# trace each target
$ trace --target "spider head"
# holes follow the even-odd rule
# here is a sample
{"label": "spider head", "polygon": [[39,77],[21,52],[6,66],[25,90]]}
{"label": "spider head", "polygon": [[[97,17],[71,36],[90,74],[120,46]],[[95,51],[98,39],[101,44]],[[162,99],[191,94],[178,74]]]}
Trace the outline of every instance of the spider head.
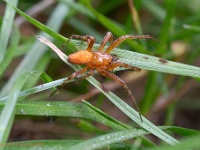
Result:
{"label": "spider head", "polygon": [[80,50],[77,52],[69,55],[67,61],[73,64],[85,64],[89,63],[92,59],[93,55],[92,53],[86,50]]}

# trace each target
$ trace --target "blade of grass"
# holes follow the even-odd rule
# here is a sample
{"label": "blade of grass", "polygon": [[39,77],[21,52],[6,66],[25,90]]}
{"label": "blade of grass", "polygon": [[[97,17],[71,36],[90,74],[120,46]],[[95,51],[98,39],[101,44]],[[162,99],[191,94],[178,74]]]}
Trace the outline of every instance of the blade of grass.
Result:
{"label": "blade of grass", "polygon": [[[165,19],[162,25],[160,37],[159,40],[160,38],[161,42],[166,43],[168,41],[170,28],[172,28],[172,20],[174,16],[174,13],[176,9],[176,6],[177,0],[168,0],[167,2],[166,0],[167,6],[167,11],[166,9],[167,15],[166,13]],[[162,49],[157,49],[160,50]],[[163,51],[162,53],[164,53]]]}
{"label": "blade of grass", "polygon": [[121,7],[119,6],[124,5],[124,2],[126,5],[126,1],[118,1],[114,0],[110,0],[105,3],[101,3],[98,7],[97,9],[99,9],[97,10],[103,14],[106,14],[118,7]]}
{"label": "blade of grass", "polygon": [[92,77],[90,77],[89,76],[88,81],[101,91],[110,101],[114,104],[124,113],[135,122],[140,126],[154,135],[166,142],[173,145],[174,144],[178,142],[178,141],[161,130],[146,119],[147,118],[142,117],[143,121],[142,123],[139,117],[138,112],[135,110],[122,100],[111,92],[106,92],[102,89],[101,88],[101,84]]}
{"label": "blade of grass", "polygon": [[16,82],[13,87],[11,91],[9,92],[11,93],[10,96],[7,101],[4,108],[3,109],[0,118],[0,143],[4,143],[6,142],[9,135],[14,118],[15,112],[15,107],[17,100],[17,96],[19,92],[27,80],[27,79],[31,78],[32,75],[29,73],[24,73]]}
{"label": "blade of grass", "polygon": [[[34,68],[35,66],[39,61],[45,53],[47,49],[46,50],[46,46],[42,44],[38,41],[36,41],[32,47],[26,55],[15,71],[12,76],[3,88],[1,92],[1,96],[7,95],[9,90],[12,86],[13,84],[19,76],[21,74],[26,71],[28,71]],[[54,29],[49,31],[49,28],[46,27],[37,21],[28,16],[10,4],[12,8],[13,8],[19,13],[25,17],[39,26],[41,26],[39,27],[44,29],[42,30],[47,30],[52,33],[57,34],[56,32],[53,32],[53,30],[58,31],[60,28],[66,15],[67,15],[68,9],[65,5],[61,4],[60,4],[57,6],[52,14],[52,15],[48,21],[47,26],[52,27],[50,28]],[[40,34],[47,36],[46,34],[42,33]],[[48,36],[49,38],[51,37],[49,36]]]}
{"label": "blade of grass", "polygon": [[139,18],[138,13],[136,9],[133,1],[132,0],[128,0],[129,7],[131,14],[133,23],[137,32],[137,34],[143,35],[142,34],[143,32],[141,27],[141,23]]}
{"label": "blade of grass", "polygon": [[13,58],[15,55],[16,51],[16,47],[18,46],[20,39],[20,34],[18,28],[14,27],[16,28],[13,28],[12,33],[13,36],[11,37],[10,42],[10,46],[7,50],[5,54],[4,59],[2,62],[1,64],[0,62],[0,77],[1,77],[5,70],[11,62]]}
{"label": "blade of grass", "polygon": [[[119,36],[127,34],[123,29],[123,27],[106,17],[101,14],[94,9],[91,5],[89,1],[84,1],[85,7],[85,9],[90,10],[92,14],[96,15],[95,16],[102,25],[104,26],[110,31],[116,35]],[[130,41],[126,41],[133,49],[139,52],[148,53],[148,52],[141,44],[132,42]],[[68,5],[74,8],[76,8],[75,6],[80,4],[72,2],[72,3],[68,1],[65,1]],[[80,9],[77,9],[75,10],[80,12]],[[84,7],[83,5],[80,6]]]}
{"label": "blade of grass", "polygon": [[154,82],[158,82],[153,79],[156,78],[157,72],[151,72],[148,74],[147,81],[145,87],[145,94],[144,94],[142,99],[141,100],[139,105],[141,109],[140,109],[142,114],[146,114],[150,111],[148,110],[152,107],[152,103],[153,105],[154,103],[156,99],[155,99],[157,95],[160,91],[161,90],[159,90],[154,86],[151,85],[156,85],[158,84]]}
{"label": "blade of grass", "polygon": [[[63,37],[59,35],[56,31],[58,31],[59,30],[61,25],[62,25],[64,19],[62,18],[65,18],[69,11],[69,8],[65,5],[61,3],[56,7],[55,8],[47,22],[47,24],[46,26],[41,23],[33,18],[29,16],[16,7],[12,5],[12,4],[5,0],[4,0],[7,4],[19,14],[23,17],[28,21],[39,28],[41,30],[45,32],[54,37],[55,36],[57,36],[59,38],[63,38]],[[55,18],[57,17],[57,21]],[[55,21],[55,19],[56,20],[56,24]]]}
{"label": "blade of grass", "polygon": [[155,17],[160,21],[164,20],[166,14],[165,10],[158,5],[155,1],[149,0],[144,0],[146,1],[142,1],[142,3],[151,13]]}
{"label": "blade of grass", "polygon": [[[154,103],[158,95],[163,92],[164,94],[164,90],[167,86],[165,82],[163,82],[164,80],[164,77],[157,73],[151,73],[148,78],[148,79],[145,90],[144,95],[141,101],[142,111],[142,112],[147,113]],[[167,7],[165,12],[166,12],[165,16],[160,33],[160,38],[159,38],[162,43],[168,43],[170,40],[170,31],[174,28],[173,24],[173,20],[177,1],[175,0],[169,0],[165,1]],[[156,49],[156,54],[163,56],[167,56],[167,54],[171,51],[166,51],[166,47],[162,46],[163,45],[158,45]],[[158,86],[154,86],[151,88],[146,88],[152,86],[151,82],[158,84]],[[157,5],[153,2],[150,2],[151,6],[155,6]],[[159,78],[163,78],[162,80],[162,83],[157,81]],[[159,9],[156,10],[160,12],[160,15],[162,11]],[[147,4],[149,2],[148,0]],[[162,62],[161,60],[160,62]]]}
{"label": "blade of grass", "polygon": [[173,132],[174,133],[175,133],[182,136],[188,137],[189,136],[193,136],[200,135],[200,131],[195,130],[191,129],[184,128],[180,127],[172,126],[164,126],[160,128],[162,129],[166,129]]}
{"label": "blade of grass", "polygon": [[39,78],[40,78],[44,81],[49,82],[53,80],[46,74],[46,73],[42,71],[38,71],[34,70],[35,71],[30,71],[30,72],[32,75],[32,77],[28,79],[28,80],[24,86],[23,90],[24,89],[26,89],[31,87],[36,83]]}
{"label": "blade of grass", "polygon": [[199,32],[200,32],[200,26],[193,25],[189,25],[185,24],[184,23],[183,28],[194,31]]}
{"label": "blade of grass", "polygon": [[[109,116],[105,113],[99,109],[93,106],[89,103],[87,101],[83,100],[83,101],[88,107],[92,109],[96,112],[107,118],[109,118],[111,117]],[[131,128],[132,127],[125,124],[121,123],[120,122],[121,126],[124,126],[127,130],[127,128]],[[119,124],[119,121],[117,121],[113,119],[112,118],[113,122],[116,122],[116,124]],[[108,119],[110,120],[112,119]]]}
{"label": "blade of grass", "polygon": [[69,150],[85,150],[86,146],[88,150],[98,149],[104,147],[113,143],[114,143],[130,139],[136,137],[144,135],[149,133],[143,130],[127,129],[129,130],[125,130],[111,133],[94,138],[84,141],[73,146],[69,147]]}
{"label": "blade of grass", "polygon": [[[44,150],[48,149],[50,150],[61,149],[65,149],[73,145],[75,145],[83,141],[81,140],[30,140],[32,141],[15,142],[8,143],[8,147],[7,144],[4,149],[5,150],[9,150],[13,149],[14,150],[19,148],[19,144],[20,146],[20,150],[25,150],[29,149],[34,150]],[[115,144],[108,145],[111,150],[126,150],[131,148],[131,146],[130,144],[122,143],[117,143]],[[107,149],[107,147],[103,148],[106,149]]]}
{"label": "blade of grass", "polygon": [[200,148],[200,144],[199,139],[200,139],[200,135],[192,137],[191,137],[187,139],[185,139],[178,144],[174,145],[173,146],[173,147],[168,145],[160,146],[159,147],[150,149],[151,150],[170,150],[174,149],[177,150],[192,149],[198,149]]}
{"label": "blade of grass", "polygon": [[[15,10],[14,10],[7,5],[6,8],[5,14],[3,18],[2,27],[1,25],[0,44],[0,54],[1,52],[0,59],[0,64],[3,61],[6,49],[8,42],[12,27],[13,23],[13,21],[15,14]],[[16,7],[18,2],[18,0],[9,0],[9,1],[12,5]]]}
{"label": "blade of grass", "polygon": [[[96,41],[100,43],[103,38],[103,35],[97,31],[91,26],[90,26],[87,24],[85,24],[79,20],[75,18],[71,18],[68,20],[68,24],[69,24],[78,31],[79,31],[84,34],[92,33],[92,37],[93,35],[96,39]],[[81,25],[81,29],[80,27]]]}
{"label": "blade of grass", "polygon": [[173,74],[185,76],[188,76],[196,78],[200,78],[200,68],[196,66],[189,65],[175,62],[169,61],[158,57],[142,54],[134,52],[128,51],[121,49],[116,49],[116,50],[112,52],[115,53],[119,59],[119,60],[132,66],[134,66],[148,70],[160,72],[163,72]]}
{"label": "blade of grass", "polygon": [[[96,121],[114,129],[119,130],[123,130],[131,127],[117,120],[88,103],[85,104],[68,102],[46,102],[39,101],[35,102],[17,102],[15,110],[15,114],[20,115],[27,115],[46,116],[56,116],[71,117],[75,117],[84,119],[88,119]],[[0,109],[2,109],[5,104],[6,103],[2,102],[0,104]]]}

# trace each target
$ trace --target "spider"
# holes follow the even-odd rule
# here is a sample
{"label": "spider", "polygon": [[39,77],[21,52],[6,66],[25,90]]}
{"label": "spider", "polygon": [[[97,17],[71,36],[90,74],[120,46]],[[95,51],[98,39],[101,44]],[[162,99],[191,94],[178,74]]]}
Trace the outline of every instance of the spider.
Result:
{"label": "spider", "polygon": [[[75,72],[71,75],[59,86],[57,88],[54,92],[52,92],[50,96],[51,96],[64,86],[67,83],[74,78],[78,77],[81,75],[86,74],[80,79],[84,79],[92,75],[93,75],[95,70],[100,74],[104,76],[112,79],[120,83],[124,88],[127,92],[130,97],[130,98],[134,103],[139,114],[141,120],[142,122],[142,119],[139,108],[131,91],[128,87],[126,83],[126,82],[121,79],[116,75],[112,73],[113,70],[118,67],[123,67],[129,69],[133,71],[140,71],[141,69],[124,63],[117,60],[116,56],[111,56],[113,55],[109,54],[110,52],[124,41],[127,39],[150,39],[158,41],[156,39],[149,35],[124,35],[120,37],[113,41],[113,36],[111,32],[107,32],[104,38],[103,39],[101,44],[97,51],[92,51],[93,46],[95,42],[95,38],[93,36],[87,35],[84,36],[72,34],[68,41],[73,38],[82,40],[87,42],[88,46],[86,49],[80,50],[74,53],[69,55],[67,61],[73,64],[82,64],[86,65],[86,67],[79,71]],[[105,51],[103,51],[103,50],[105,46],[110,40],[110,47],[109,45]]]}

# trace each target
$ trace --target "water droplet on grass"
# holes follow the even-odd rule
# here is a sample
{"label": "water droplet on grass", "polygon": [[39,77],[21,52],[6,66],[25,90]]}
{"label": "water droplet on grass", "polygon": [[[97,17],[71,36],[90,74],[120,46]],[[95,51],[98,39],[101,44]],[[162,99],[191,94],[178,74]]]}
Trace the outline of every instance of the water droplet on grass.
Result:
{"label": "water droplet on grass", "polygon": [[47,106],[51,106],[51,104],[49,103],[47,103]]}

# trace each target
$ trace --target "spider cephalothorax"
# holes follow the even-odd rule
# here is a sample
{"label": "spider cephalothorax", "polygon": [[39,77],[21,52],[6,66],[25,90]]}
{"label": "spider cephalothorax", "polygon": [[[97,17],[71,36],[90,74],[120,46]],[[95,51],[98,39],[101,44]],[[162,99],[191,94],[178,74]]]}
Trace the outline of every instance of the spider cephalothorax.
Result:
{"label": "spider cephalothorax", "polygon": [[[122,43],[124,40],[129,39],[152,39],[158,41],[149,35],[124,35],[113,41],[113,36],[111,32],[107,32],[100,46],[97,51],[92,51],[93,46],[95,41],[94,37],[88,35],[84,36],[76,35],[72,35],[69,39],[69,40],[73,38],[80,39],[87,42],[88,46],[86,50],[80,50],[68,56],[68,62],[72,63],[73,64],[84,64],[87,66],[86,67],[79,71],[75,72],[70,76],[59,86],[57,88],[51,95],[52,95],[72,79],[77,77],[85,73],[87,74],[83,77],[81,79],[87,78],[89,76],[93,75],[95,70],[102,75],[112,79],[120,83],[126,90],[137,108],[138,112],[140,112],[134,97],[131,91],[128,87],[125,82],[116,75],[111,72],[112,71],[116,68],[118,67],[122,67],[133,70],[134,71],[140,71],[141,69],[124,63],[117,60],[116,57],[109,54],[112,50]],[[110,45],[104,52],[103,50],[108,42],[109,40],[110,41]],[[141,120],[142,120],[141,114],[140,116]]]}

